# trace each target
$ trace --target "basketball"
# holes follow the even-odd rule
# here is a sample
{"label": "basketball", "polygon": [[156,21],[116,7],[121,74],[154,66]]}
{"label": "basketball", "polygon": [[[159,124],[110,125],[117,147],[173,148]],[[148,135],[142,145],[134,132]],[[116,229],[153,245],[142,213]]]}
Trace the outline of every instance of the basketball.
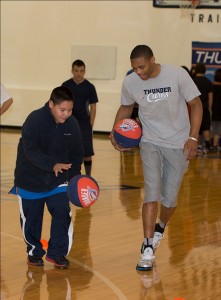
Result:
{"label": "basketball", "polygon": [[99,194],[99,188],[98,184],[95,179],[90,176],[86,175],[77,175],[70,180],[67,187],[67,193],[69,201],[75,206],[84,208],[88,207],[92,205],[97,201]]}
{"label": "basketball", "polygon": [[141,139],[142,132],[140,124],[133,119],[127,118],[120,120],[114,127],[114,137],[117,143],[122,146],[126,148],[129,148],[138,146]]}

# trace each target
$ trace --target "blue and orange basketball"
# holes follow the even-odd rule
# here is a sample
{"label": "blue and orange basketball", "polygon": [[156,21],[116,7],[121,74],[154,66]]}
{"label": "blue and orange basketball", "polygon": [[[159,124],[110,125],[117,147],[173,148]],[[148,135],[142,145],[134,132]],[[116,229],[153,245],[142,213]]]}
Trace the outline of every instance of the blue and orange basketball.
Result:
{"label": "blue and orange basketball", "polygon": [[127,118],[120,120],[114,127],[114,137],[117,143],[122,146],[126,148],[129,148],[138,146],[141,139],[142,133],[141,127],[140,124],[133,119],[129,118]]}
{"label": "blue and orange basketball", "polygon": [[86,175],[77,175],[70,180],[67,187],[67,194],[70,202],[76,206],[84,208],[92,205],[97,201],[99,194],[99,188],[98,184],[95,179],[90,176]]}

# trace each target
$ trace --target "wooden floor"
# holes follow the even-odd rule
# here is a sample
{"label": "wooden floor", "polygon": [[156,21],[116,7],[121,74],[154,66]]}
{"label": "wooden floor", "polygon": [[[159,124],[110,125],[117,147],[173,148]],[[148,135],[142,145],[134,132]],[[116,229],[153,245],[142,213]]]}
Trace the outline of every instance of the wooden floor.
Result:
{"label": "wooden floor", "polygon": [[[20,227],[18,202],[15,196],[8,195],[8,191],[12,187],[17,145],[21,132],[3,129],[1,135],[1,299],[50,300],[141,300],[145,299],[152,300],[221,300],[221,155],[215,154],[199,157],[190,162],[189,171],[185,174],[179,195],[179,205],[167,227],[164,238],[156,252],[154,271],[139,273],[134,269],[140,255],[140,247],[143,239],[141,217],[141,211],[144,193],[142,171],[138,150],[122,154],[116,151],[111,145],[106,135],[95,135],[94,142],[95,152],[92,175],[98,182],[100,186],[100,197],[94,205],[87,209],[83,209],[72,206],[74,229],[74,243],[69,256],[71,264],[70,269],[58,269],[48,262],[42,267],[28,267],[26,260],[26,249]],[[49,236],[50,217],[45,209],[44,224],[42,238],[47,240]]]}

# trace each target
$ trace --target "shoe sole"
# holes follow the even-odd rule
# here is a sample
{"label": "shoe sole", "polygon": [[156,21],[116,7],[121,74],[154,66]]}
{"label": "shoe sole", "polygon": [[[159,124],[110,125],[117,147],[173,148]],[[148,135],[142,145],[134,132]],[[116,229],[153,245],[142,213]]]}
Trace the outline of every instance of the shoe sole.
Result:
{"label": "shoe sole", "polygon": [[154,268],[152,267],[141,267],[137,265],[136,268],[137,271],[150,271]]}
{"label": "shoe sole", "polygon": [[44,266],[44,263],[33,263],[29,261],[27,261],[27,264],[33,266]]}
{"label": "shoe sole", "polygon": [[59,264],[57,263],[52,259],[48,257],[44,258],[49,262],[53,263],[55,266],[62,268],[68,268],[69,266],[70,265],[63,264]]}

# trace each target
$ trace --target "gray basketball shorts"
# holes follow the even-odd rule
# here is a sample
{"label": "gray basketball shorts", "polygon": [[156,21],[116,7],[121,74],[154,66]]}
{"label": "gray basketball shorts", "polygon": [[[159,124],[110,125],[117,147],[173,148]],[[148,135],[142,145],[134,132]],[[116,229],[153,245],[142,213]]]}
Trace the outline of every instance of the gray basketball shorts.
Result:
{"label": "gray basketball shorts", "polygon": [[160,201],[163,206],[168,207],[177,207],[177,198],[179,190],[184,174],[188,167],[189,162],[185,158],[183,153],[183,149],[172,149],[159,146],[153,144],[148,142],[140,142],[140,149],[143,171],[144,176],[145,192],[144,203],[151,202]]}

